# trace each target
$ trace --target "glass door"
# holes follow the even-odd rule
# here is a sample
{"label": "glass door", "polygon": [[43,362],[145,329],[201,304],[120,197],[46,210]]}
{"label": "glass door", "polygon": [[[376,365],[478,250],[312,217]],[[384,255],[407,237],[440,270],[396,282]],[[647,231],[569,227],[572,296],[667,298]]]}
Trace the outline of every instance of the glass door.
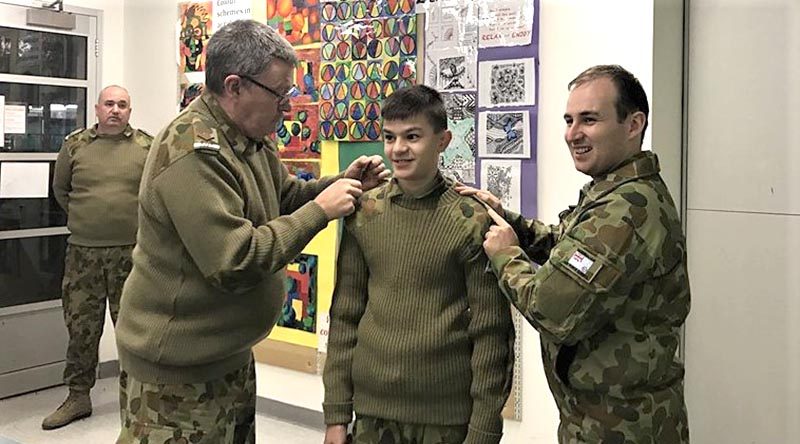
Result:
{"label": "glass door", "polygon": [[88,10],[74,11],[75,27],[68,30],[29,25],[27,21],[27,7],[0,3],[0,338],[0,356],[9,357],[0,361],[0,398],[13,394],[60,382],[66,343],[66,333],[61,312],[61,286],[67,235],[66,216],[55,200],[51,188],[56,157],[65,136],[95,120],[93,104],[97,91],[97,12]]}

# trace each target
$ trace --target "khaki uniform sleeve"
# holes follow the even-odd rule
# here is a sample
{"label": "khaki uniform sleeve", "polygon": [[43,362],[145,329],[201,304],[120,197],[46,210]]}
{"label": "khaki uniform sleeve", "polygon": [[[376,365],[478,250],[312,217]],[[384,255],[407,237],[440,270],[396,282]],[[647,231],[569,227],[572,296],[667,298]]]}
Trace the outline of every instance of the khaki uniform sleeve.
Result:
{"label": "khaki uniform sleeve", "polygon": [[338,179],[341,175],[323,177],[317,180],[313,180],[307,181],[297,178],[289,173],[285,165],[278,160],[276,156],[269,161],[280,164],[275,166],[280,172],[280,178],[281,214],[289,214],[295,211],[303,205],[312,200],[323,190]]}
{"label": "khaki uniform sleeve", "polygon": [[507,247],[492,258],[492,268],[498,276],[504,293],[538,331],[558,343],[573,344],[592,335],[619,313],[625,302],[633,285],[644,279],[655,261],[646,254],[645,244],[630,223],[630,204],[622,199],[613,199],[588,211],[582,222],[570,229],[552,249],[549,259],[537,270],[528,257],[519,247]]}
{"label": "khaki uniform sleeve", "polygon": [[68,214],[69,198],[69,194],[72,189],[71,183],[72,177],[72,159],[70,149],[71,141],[65,140],[58,154],[54,170],[54,174],[52,187],[55,199],[64,211]]}
{"label": "khaki uniform sleeve", "polygon": [[473,349],[471,361],[472,373],[472,381],[470,391],[473,401],[473,406],[466,443],[473,444],[497,444],[501,440],[503,425],[502,410],[510,393],[513,367],[513,350],[514,332],[510,308],[498,286],[496,277],[486,270],[487,257],[481,246],[482,236],[474,240],[471,250],[478,252],[464,262],[464,266],[467,294],[471,315],[468,331],[473,343]]}
{"label": "khaki uniform sleeve", "polygon": [[353,384],[351,376],[353,354],[357,343],[357,332],[359,323],[366,309],[368,297],[368,270],[367,265],[356,239],[350,232],[349,226],[345,226],[337,262],[337,278],[330,313],[331,319],[329,333],[328,352],[323,375],[325,390],[323,406],[325,423],[329,425],[351,423],[353,412]]}
{"label": "khaki uniform sleeve", "polygon": [[524,248],[527,255],[537,263],[542,263],[546,261],[561,232],[562,227],[559,225],[548,225],[534,219],[526,219],[521,215],[511,211],[505,210],[504,218],[508,221],[517,235],[520,243]]}
{"label": "khaki uniform sleeve", "polygon": [[296,257],[310,240],[327,225],[327,218],[320,207],[312,202],[287,215],[278,217],[261,226],[255,226],[243,213],[244,204],[243,193],[234,176],[221,160],[220,156],[195,152],[185,156],[153,180],[151,187],[155,198],[159,201],[193,260],[206,278],[214,285],[232,292],[245,291],[258,284],[266,274],[278,272],[291,260]]}

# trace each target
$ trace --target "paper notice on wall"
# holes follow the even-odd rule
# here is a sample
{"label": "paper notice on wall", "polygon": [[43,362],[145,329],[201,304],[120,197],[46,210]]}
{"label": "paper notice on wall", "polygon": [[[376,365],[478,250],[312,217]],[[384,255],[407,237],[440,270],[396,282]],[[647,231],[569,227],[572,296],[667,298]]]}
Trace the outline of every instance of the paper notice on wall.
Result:
{"label": "paper notice on wall", "polygon": [[222,27],[226,24],[237,20],[248,19],[252,18],[252,0],[214,0],[212,8],[212,34]]}
{"label": "paper notice on wall", "polygon": [[4,125],[4,116],[5,100],[5,96],[0,95],[0,148],[4,147],[5,136]]}
{"label": "paper notice on wall", "polygon": [[47,198],[49,193],[50,162],[2,162],[0,165],[0,198]]}
{"label": "paper notice on wall", "polygon": [[481,0],[480,5],[479,48],[485,48],[507,46],[525,46],[531,44],[534,18],[534,1],[521,2],[517,0]]}
{"label": "paper notice on wall", "polygon": [[318,318],[318,344],[317,351],[321,353],[327,353],[327,347],[329,334],[330,322],[330,314],[327,312],[323,313],[319,313]]}
{"label": "paper notice on wall", "polygon": [[26,105],[5,105],[4,110],[4,132],[7,134],[26,134]]}

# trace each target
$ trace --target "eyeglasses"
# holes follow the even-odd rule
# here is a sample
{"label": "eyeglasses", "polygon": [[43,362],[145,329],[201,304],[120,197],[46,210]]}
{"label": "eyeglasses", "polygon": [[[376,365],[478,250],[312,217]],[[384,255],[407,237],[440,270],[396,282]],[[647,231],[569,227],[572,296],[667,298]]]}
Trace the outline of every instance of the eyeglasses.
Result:
{"label": "eyeglasses", "polygon": [[253,78],[249,76],[240,74],[235,74],[240,77],[247,80],[272,94],[278,99],[280,105],[284,105],[288,103],[289,99],[296,96],[300,94],[300,90],[295,86],[293,85],[286,94],[282,94],[271,88],[259,82]]}

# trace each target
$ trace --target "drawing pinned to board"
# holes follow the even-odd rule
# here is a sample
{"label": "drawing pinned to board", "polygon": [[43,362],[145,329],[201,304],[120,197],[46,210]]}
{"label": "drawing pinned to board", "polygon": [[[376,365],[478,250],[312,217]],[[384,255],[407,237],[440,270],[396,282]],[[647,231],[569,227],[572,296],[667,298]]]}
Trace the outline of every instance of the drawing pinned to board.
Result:
{"label": "drawing pinned to board", "polygon": [[475,175],[475,118],[476,102],[475,93],[443,93],[442,95],[448,117],[448,127],[452,134],[452,139],[448,147],[440,156],[440,169],[444,175],[466,184],[476,184]]}
{"label": "drawing pinned to board", "polygon": [[530,158],[530,152],[531,142],[529,133],[530,129],[529,114],[527,110],[519,111],[497,112],[480,112],[479,117],[479,135],[478,152],[480,157],[513,158]]}
{"label": "drawing pinned to board", "polygon": [[297,103],[292,105],[292,109],[289,115],[284,115],[284,120],[278,127],[276,134],[280,159],[319,159],[321,154],[318,137],[319,129],[319,109],[317,104]]}
{"label": "drawing pinned to board", "polygon": [[318,259],[317,255],[301,254],[286,266],[286,280],[287,296],[284,302],[281,315],[277,325],[307,332],[315,333],[316,327],[317,295],[317,273]]}
{"label": "drawing pinned to board", "polygon": [[206,46],[211,34],[212,25],[211,14],[212,2],[192,2],[179,4],[179,18],[180,34],[179,38],[180,72],[205,71]]}
{"label": "drawing pinned to board", "polygon": [[504,160],[482,159],[481,164],[481,188],[490,192],[496,196],[501,200],[503,208],[516,212],[520,212],[520,191],[521,165],[519,160]]}
{"label": "drawing pinned to board", "polygon": [[288,172],[299,179],[307,181],[319,179],[321,176],[321,166],[319,161],[306,161],[282,160],[283,164],[287,167]]}
{"label": "drawing pinned to board", "polygon": [[318,0],[266,0],[266,14],[267,24],[274,28],[294,46],[305,45],[320,42],[320,8]]}
{"label": "drawing pinned to board", "polygon": [[437,88],[441,90],[450,90],[475,89],[475,83],[467,66],[466,57],[462,55],[457,56],[440,58],[438,62],[437,78],[438,78]]}
{"label": "drawing pinned to board", "polygon": [[480,77],[484,86],[480,91],[479,102],[481,107],[518,106],[535,106],[535,61],[532,57],[525,59],[503,60],[480,62],[479,67]]}
{"label": "drawing pinned to board", "polygon": [[182,87],[180,106],[180,111],[187,107],[190,103],[201,95],[204,89],[204,83],[193,83]]}

